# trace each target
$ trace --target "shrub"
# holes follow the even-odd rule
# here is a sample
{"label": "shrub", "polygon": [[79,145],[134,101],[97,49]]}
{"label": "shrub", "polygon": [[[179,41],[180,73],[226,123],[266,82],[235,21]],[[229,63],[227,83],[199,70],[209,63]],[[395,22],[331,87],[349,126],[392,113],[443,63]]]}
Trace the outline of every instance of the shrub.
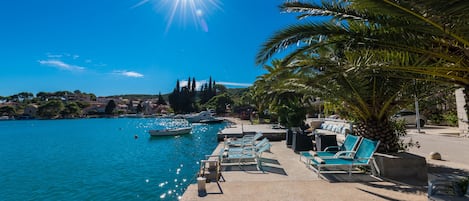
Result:
{"label": "shrub", "polygon": [[418,141],[416,141],[414,142],[412,138],[407,142],[403,142],[405,141],[400,137],[405,137],[407,135],[406,128],[406,124],[404,120],[400,120],[402,121],[391,121],[391,124],[393,128],[395,135],[399,136],[398,137],[399,152],[400,151],[408,151],[410,148],[415,147],[420,148],[420,145]]}
{"label": "shrub", "polygon": [[445,114],[444,113],[443,117],[445,121],[446,121],[449,126],[457,126],[458,124],[458,119],[457,114],[456,114],[453,112],[449,112]]}

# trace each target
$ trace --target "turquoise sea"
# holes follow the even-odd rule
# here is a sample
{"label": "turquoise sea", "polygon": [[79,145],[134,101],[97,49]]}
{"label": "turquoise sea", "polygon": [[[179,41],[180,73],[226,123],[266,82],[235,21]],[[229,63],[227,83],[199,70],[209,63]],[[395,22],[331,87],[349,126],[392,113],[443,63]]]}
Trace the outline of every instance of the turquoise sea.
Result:
{"label": "turquoise sea", "polygon": [[225,127],[225,124],[204,125],[204,124],[193,125],[192,134],[173,137],[150,137],[148,133],[149,129],[165,127],[174,127],[184,123],[179,120],[151,118],[117,118],[111,119],[42,120],[0,121],[0,200],[4,201],[17,200],[167,200],[178,200],[188,185],[195,182],[195,176],[199,166],[198,162],[206,155],[211,153],[217,145],[216,133]]}

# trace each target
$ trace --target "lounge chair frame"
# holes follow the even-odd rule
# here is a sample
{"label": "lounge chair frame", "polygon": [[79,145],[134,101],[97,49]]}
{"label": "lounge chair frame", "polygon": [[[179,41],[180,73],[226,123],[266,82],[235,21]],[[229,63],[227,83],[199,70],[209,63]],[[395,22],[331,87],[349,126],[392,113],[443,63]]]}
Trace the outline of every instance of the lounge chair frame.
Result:
{"label": "lounge chair frame", "polygon": [[[362,137],[349,134],[348,134],[345,139],[344,143],[340,146],[329,146],[324,149],[324,151],[317,151],[313,153],[313,154],[308,151],[304,151],[299,153],[300,159],[300,161],[303,161],[307,166],[311,165],[311,160],[316,156],[322,158],[353,158],[353,156],[354,152],[348,152],[351,151],[355,151],[358,146],[362,138]],[[328,151],[335,148],[339,151],[332,150],[334,151]]]}
{"label": "lounge chair frame", "polygon": [[[311,167],[318,175],[320,177],[323,168],[334,167],[338,167],[340,168],[345,167],[350,177],[352,173],[352,171],[355,167],[359,167],[368,166],[372,167],[373,155],[376,151],[378,147],[380,142],[367,139],[363,138],[357,148],[357,151],[342,151],[337,153],[336,155],[339,155],[351,153],[355,156],[351,159],[346,159],[338,157],[332,158],[324,158],[312,159],[309,167]],[[363,155],[369,155],[366,157],[361,156],[361,146],[368,146],[363,144],[367,144],[370,143],[374,145],[373,150],[366,150],[370,152]],[[323,163],[316,161],[322,159],[326,162]]]}
{"label": "lounge chair frame", "polygon": [[[270,150],[270,149],[272,145],[268,142],[263,145],[257,150],[246,151],[242,152],[236,152],[222,151],[219,156],[223,165],[233,164],[234,163],[240,165],[246,164],[246,160],[252,160],[256,163],[257,169],[263,171],[261,156],[263,152]],[[237,162],[230,162],[233,160]]]}

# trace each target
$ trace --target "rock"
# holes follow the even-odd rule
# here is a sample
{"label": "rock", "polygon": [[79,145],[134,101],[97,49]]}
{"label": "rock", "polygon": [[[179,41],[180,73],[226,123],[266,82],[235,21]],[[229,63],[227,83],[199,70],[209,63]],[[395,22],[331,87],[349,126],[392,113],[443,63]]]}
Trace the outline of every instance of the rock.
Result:
{"label": "rock", "polygon": [[442,158],[441,159],[441,154],[437,152],[432,152],[429,154],[429,158],[435,160],[441,160]]}

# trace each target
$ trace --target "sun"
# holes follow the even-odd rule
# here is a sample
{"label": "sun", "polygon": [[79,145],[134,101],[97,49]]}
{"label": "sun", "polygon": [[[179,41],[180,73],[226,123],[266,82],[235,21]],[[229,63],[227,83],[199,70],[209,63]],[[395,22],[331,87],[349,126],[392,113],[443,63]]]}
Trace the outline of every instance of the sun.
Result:
{"label": "sun", "polygon": [[132,7],[135,8],[147,3],[153,3],[157,9],[168,13],[166,21],[167,21],[166,30],[167,32],[169,30],[175,20],[178,19],[185,26],[189,23],[195,24],[199,28],[208,33],[208,25],[206,21],[206,14],[214,10],[221,10],[221,2],[218,0],[142,0]]}

